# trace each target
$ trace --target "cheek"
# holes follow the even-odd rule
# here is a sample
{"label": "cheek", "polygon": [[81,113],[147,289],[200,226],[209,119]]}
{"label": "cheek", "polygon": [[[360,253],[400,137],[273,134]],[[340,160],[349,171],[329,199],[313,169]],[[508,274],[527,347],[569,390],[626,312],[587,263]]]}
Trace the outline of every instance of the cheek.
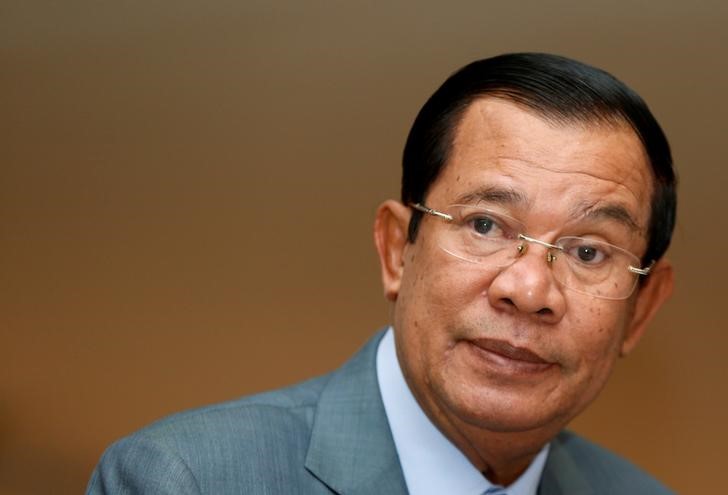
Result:
{"label": "cheek", "polygon": [[403,284],[406,288],[405,297],[423,313],[431,317],[442,318],[462,308],[466,301],[472,299],[473,293],[481,292],[486,286],[483,282],[482,274],[476,265],[471,265],[455,259],[436,246],[425,245],[420,249],[412,252],[406,261]]}
{"label": "cheek", "polygon": [[624,333],[625,323],[623,315],[625,311],[621,308],[616,309],[614,301],[609,301],[599,305],[592,304],[583,306],[590,308],[578,314],[570,327],[574,332],[571,340],[573,348],[572,355],[577,358],[577,367],[597,381],[606,380],[619,354]]}
{"label": "cheek", "polygon": [[437,333],[438,340],[450,340],[461,338],[467,329],[472,330],[473,325],[483,324],[483,319],[489,317],[492,311],[487,295],[489,281],[477,267],[473,268],[459,264],[443,264],[440,268],[432,271],[422,282],[423,299],[426,303],[427,326]]}
{"label": "cheek", "polygon": [[402,336],[407,359],[412,367],[412,371],[419,370],[418,374],[427,375],[440,367],[439,363],[447,359],[449,349],[453,347],[464,327],[463,323],[475,305],[474,300],[488,301],[482,295],[485,286],[481,283],[482,277],[471,267],[456,263],[445,253],[438,249],[424,253],[422,249],[414,253],[406,260],[409,264],[406,268],[403,278],[402,290],[396,304],[399,318],[395,318],[395,325]]}

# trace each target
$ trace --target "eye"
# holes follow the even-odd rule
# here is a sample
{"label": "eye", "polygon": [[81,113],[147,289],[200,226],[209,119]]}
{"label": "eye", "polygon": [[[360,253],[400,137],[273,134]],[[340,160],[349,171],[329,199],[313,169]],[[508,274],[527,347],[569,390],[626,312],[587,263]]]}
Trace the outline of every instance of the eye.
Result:
{"label": "eye", "polygon": [[595,243],[589,243],[585,240],[581,240],[580,242],[567,247],[567,253],[576,260],[584,264],[593,265],[599,264],[605,261],[609,254],[606,249],[599,244]]}
{"label": "eye", "polygon": [[478,213],[465,218],[463,224],[468,227],[472,234],[478,237],[492,239],[496,239],[506,237],[507,227],[498,219],[490,215],[485,215],[481,212]]}
{"label": "eye", "polygon": [[450,211],[455,223],[460,229],[460,233],[467,236],[472,241],[502,241],[515,238],[522,229],[517,221],[504,215],[481,208],[464,205],[454,205]]}
{"label": "eye", "polygon": [[492,218],[486,217],[479,217],[471,220],[470,222],[473,228],[478,234],[485,235],[489,234],[496,226],[496,222]]}

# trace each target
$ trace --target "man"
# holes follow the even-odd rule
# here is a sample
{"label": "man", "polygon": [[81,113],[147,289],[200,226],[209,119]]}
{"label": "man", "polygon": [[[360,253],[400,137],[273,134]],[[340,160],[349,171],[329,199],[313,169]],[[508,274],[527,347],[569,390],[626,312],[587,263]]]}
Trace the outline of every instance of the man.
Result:
{"label": "man", "polygon": [[393,302],[393,327],[375,337],[340,370],[297,386],[173,416],[116,443],[104,455],[89,484],[88,493],[295,493],[388,494],[659,494],[671,492],[630,463],[562,429],[600,393],[617,359],[633,350],[658,308],[671,295],[673,272],[663,255],[669,244],[675,217],[675,181],[668,144],[659,126],[639,96],[605,72],[562,57],[540,54],[511,54],[475,62],[451,76],[426,103],[415,120],[404,151],[401,201],[387,200],[377,211],[374,234],[386,297]]}

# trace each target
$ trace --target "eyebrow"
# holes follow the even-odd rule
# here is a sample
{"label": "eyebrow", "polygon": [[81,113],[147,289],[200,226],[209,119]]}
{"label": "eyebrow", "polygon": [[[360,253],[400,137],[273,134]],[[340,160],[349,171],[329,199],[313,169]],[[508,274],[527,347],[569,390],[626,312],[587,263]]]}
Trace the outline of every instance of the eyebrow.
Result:
{"label": "eyebrow", "polygon": [[508,205],[522,205],[529,206],[530,202],[525,195],[515,189],[491,186],[486,186],[464,195],[457,198],[457,203],[462,204],[469,204],[482,201],[499,204]]}
{"label": "eyebrow", "polygon": [[642,232],[643,230],[634,218],[625,207],[619,204],[611,203],[605,204],[597,207],[594,203],[586,204],[583,203],[572,210],[572,216],[576,217],[581,216],[591,219],[600,220],[602,219],[615,221],[635,232]]}

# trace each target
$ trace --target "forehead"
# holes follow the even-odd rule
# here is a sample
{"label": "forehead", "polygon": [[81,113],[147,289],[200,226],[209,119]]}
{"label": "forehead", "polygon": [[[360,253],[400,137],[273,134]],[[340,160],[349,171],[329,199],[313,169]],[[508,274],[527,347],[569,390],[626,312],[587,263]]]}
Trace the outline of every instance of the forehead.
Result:
{"label": "forehead", "polygon": [[456,129],[448,162],[428,193],[428,202],[441,201],[452,203],[462,199],[477,197],[477,192],[487,188],[514,192],[511,198],[520,197],[524,208],[548,208],[555,213],[562,210],[571,212],[601,207],[616,207],[624,209],[644,232],[648,221],[653,184],[652,173],[643,145],[634,131],[628,125],[608,124],[556,123],[545,119],[529,109],[501,98],[488,97],[477,100],[466,109]]}

